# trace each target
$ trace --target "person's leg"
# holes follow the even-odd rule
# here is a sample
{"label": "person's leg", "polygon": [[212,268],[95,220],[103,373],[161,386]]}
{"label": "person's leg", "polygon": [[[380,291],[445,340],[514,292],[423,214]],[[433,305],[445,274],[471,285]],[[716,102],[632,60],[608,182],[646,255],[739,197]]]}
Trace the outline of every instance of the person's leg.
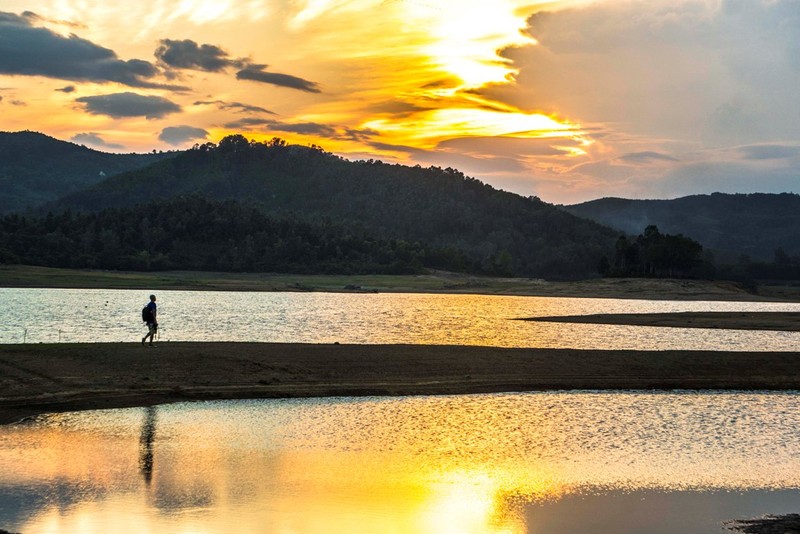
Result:
{"label": "person's leg", "polygon": [[150,325],[150,330],[148,334],[150,338],[150,346],[153,346],[154,338],[158,328],[157,324],[152,324],[154,325]]}
{"label": "person's leg", "polygon": [[154,325],[150,324],[148,324],[149,331],[148,332],[142,339],[142,344],[144,345],[147,339],[150,338],[150,344],[152,345],[154,333],[155,333],[155,329]]}

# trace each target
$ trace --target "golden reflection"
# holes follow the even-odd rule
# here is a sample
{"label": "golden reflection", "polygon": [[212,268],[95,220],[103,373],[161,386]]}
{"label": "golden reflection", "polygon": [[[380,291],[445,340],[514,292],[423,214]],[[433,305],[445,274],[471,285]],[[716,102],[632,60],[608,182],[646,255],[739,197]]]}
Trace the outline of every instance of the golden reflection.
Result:
{"label": "golden reflection", "polygon": [[434,490],[423,514],[427,527],[426,531],[447,534],[477,533],[484,534],[521,534],[526,532],[523,520],[511,511],[501,497],[502,489],[497,481],[492,480],[486,473],[463,473],[456,472],[445,475],[445,481],[433,485]]}
{"label": "golden reflection", "polygon": [[556,502],[589,488],[627,492],[640,489],[725,489],[798,487],[800,448],[791,429],[800,423],[800,408],[790,395],[553,394],[346,400],[342,399],[190,405],[52,416],[36,424],[0,427],[0,494],[36,492],[38,505],[23,511],[21,524],[8,526],[27,534],[55,533],[224,532],[273,532],[334,533],[338,532],[520,534],[526,532],[526,512],[533,503]]}

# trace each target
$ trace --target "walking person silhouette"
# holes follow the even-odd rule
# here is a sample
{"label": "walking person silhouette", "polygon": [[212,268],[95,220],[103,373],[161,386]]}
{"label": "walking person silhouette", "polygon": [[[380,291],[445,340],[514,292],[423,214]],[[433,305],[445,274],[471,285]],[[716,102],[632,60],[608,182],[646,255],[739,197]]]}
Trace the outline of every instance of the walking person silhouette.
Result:
{"label": "walking person silhouette", "polygon": [[142,318],[148,328],[148,332],[141,340],[142,345],[145,345],[147,339],[150,338],[149,346],[153,347],[154,336],[158,329],[157,314],[156,295],[150,295],[150,302],[146,305],[142,311]]}

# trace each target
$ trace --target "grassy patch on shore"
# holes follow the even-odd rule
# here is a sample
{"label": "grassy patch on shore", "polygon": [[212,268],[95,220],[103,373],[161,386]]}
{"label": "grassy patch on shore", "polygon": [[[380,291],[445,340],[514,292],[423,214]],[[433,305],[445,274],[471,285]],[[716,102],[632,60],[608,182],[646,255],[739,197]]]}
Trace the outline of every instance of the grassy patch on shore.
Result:
{"label": "grassy patch on shore", "polygon": [[234,273],[183,271],[155,272],[133,272],[47,268],[43,267],[14,265],[0,265],[0,287],[131,289],[155,290],[166,289],[232,291],[287,291],[456,293],[543,296],[686,300],[766,301],[800,301],[800,287],[789,286],[750,293],[733,283],[720,281],[629,278],[604,278],[570,281],[549,281],[541,279],[487,277],[457,273],[437,272],[420,275],[315,275],[260,273]]}
{"label": "grassy patch on shore", "polygon": [[363,291],[432,292],[439,291],[456,292],[461,291],[514,292],[546,283],[542,280],[505,278],[488,278],[450,273],[418,275],[322,275],[259,273],[234,273],[187,271],[151,272],[133,272],[53,268],[16,265],[2,265],[0,269],[0,287],[50,287],[73,288],[158,289],[225,290],[238,291]]}

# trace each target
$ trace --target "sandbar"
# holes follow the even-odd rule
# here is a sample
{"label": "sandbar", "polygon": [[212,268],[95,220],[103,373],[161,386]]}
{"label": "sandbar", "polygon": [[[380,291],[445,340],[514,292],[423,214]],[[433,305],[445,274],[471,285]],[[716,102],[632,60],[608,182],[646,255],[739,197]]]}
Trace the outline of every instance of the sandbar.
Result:
{"label": "sandbar", "polygon": [[10,423],[38,413],[141,406],[183,401],[249,398],[428,395],[555,390],[663,390],[688,389],[759,390],[800,390],[800,352],[646,351],[589,350],[426,345],[374,345],[172,342],[150,348],[137,343],[84,343],[0,345],[0,423]]}
{"label": "sandbar", "polygon": [[753,330],[786,331],[800,331],[800,312],[743,312],[689,312],[667,313],[638,313],[598,314],[571,316],[549,316],[525,318],[521,320],[534,321],[603,324],[666,327],[699,328]]}
{"label": "sandbar", "polygon": [[768,516],[760,518],[733,521],[726,525],[729,530],[733,530],[745,534],[790,534],[800,532],[800,514],[788,514],[781,516]]}

